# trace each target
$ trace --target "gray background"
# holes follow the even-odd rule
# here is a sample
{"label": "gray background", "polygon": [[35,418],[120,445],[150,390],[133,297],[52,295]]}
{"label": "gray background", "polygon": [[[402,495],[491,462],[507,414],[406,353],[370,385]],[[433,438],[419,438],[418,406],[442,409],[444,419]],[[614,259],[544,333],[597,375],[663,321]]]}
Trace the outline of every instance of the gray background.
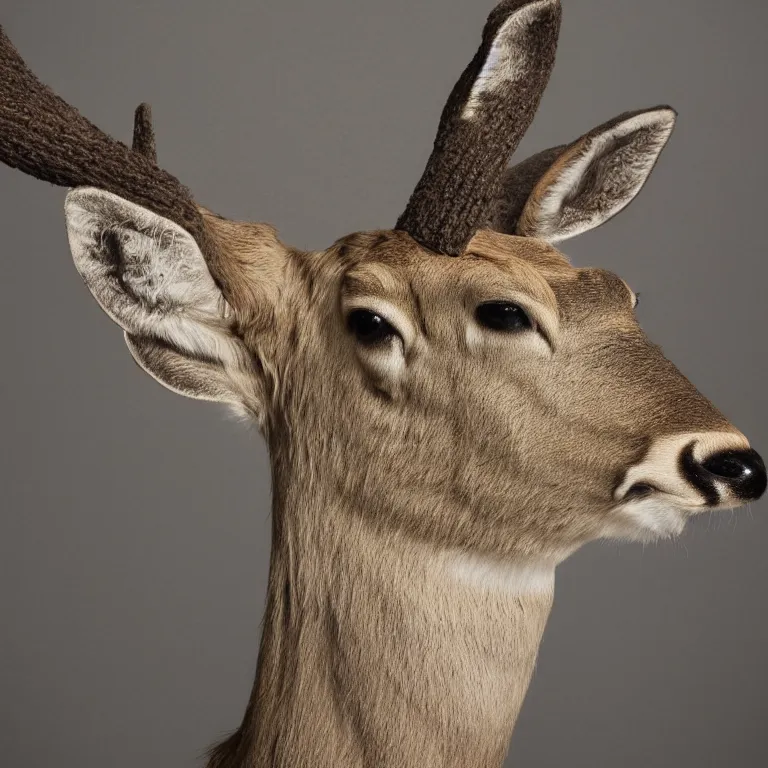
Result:
{"label": "gray background", "polygon": [[[269,476],[265,448],[258,434],[225,417],[221,408],[178,398],[145,377],[128,357],[119,332],[91,299],[71,264],[64,231],[63,192],[0,167],[0,326],[2,357],[0,412],[0,762],[5,766],[198,766],[205,748],[240,723],[254,672],[269,553]],[[430,151],[439,113],[454,80],[474,52],[491,0],[252,0],[245,2],[102,0],[2,0],[1,20],[34,71],[105,130],[128,141],[133,107],[143,99],[154,104],[161,163],[191,186],[202,203],[233,217],[272,221],[295,246],[324,247],[347,231],[391,225],[400,213]],[[567,0],[557,69],[523,153],[571,139],[623,110],[669,102],[682,112],[677,132],[648,186],[633,207],[604,228],[564,245],[576,263],[614,268],[643,296],[640,319],[669,355],[763,451],[768,452],[765,388],[766,266],[766,4],[747,0]],[[679,542],[650,547],[599,544],[588,547],[560,569],[555,606],[533,684],[513,741],[509,764],[534,767],[767,766],[768,506],[762,501],[747,511],[701,518]]]}

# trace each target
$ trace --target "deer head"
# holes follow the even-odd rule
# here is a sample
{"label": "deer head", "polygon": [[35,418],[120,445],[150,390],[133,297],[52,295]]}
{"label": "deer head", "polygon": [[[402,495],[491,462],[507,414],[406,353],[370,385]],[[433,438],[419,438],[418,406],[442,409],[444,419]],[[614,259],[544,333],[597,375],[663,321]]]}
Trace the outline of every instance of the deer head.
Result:
{"label": "deer head", "polygon": [[767,487],[764,464],[745,438],[645,337],[634,315],[636,297],[625,281],[605,270],[573,267],[553,244],[601,225],[627,206],[643,187],[672,132],[676,114],[665,106],[623,114],[576,140],[509,167],[515,149],[531,122],[553,67],[561,13],[559,0],[504,0],[489,16],[480,48],[451,92],[426,169],[395,229],[352,234],[320,252],[302,252],[282,244],[272,226],[227,220],[196,204],[188,190],[157,165],[148,108],[138,109],[133,148],[110,139],[37,80],[4,35],[0,39],[0,160],[37,177],[68,188],[66,221],[74,263],[101,307],[123,329],[130,352],[141,367],[169,389],[189,397],[226,403],[257,420],[271,446],[277,494],[289,494],[294,483],[312,487],[318,498],[332,496],[373,526],[467,553],[560,559],[586,541],[607,536],[645,540],[679,533],[691,514],[757,499]]}

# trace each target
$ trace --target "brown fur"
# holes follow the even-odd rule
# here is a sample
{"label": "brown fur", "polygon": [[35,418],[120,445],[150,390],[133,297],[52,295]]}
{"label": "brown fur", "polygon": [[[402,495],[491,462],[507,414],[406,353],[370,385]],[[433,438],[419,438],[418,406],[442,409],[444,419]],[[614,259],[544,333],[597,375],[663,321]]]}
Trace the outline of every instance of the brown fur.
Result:
{"label": "brown fur", "polygon": [[[229,404],[255,417],[269,444],[273,476],[273,537],[267,609],[254,688],[241,727],[211,754],[210,768],[495,768],[501,764],[531,676],[552,601],[554,566],[585,542],[650,524],[630,518],[616,492],[631,470],[664,455],[665,440],[682,438],[709,450],[747,446],[746,440],[645,337],[634,316],[634,294],[620,278],[602,269],[577,269],[545,241],[477,229],[484,224],[529,234],[547,227],[597,226],[633,197],[665,143],[639,132],[631,144],[613,143],[578,177],[554,215],[541,204],[573,159],[581,157],[606,125],[566,148],[551,149],[511,171],[497,200],[502,172],[533,114],[551,70],[560,16],[560,3],[504,0],[489,18],[481,48],[456,86],[442,117],[434,152],[397,230],[347,235],[325,251],[307,253],[282,245],[271,225],[233,222],[197,206],[176,179],[157,168],[149,110],[137,111],[133,151],[107,137],[35,79],[0,30],[0,160],[61,185],[98,187],[71,191],[66,206],[74,261],[99,303],[122,328],[136,362],[175,392]],[[520,304],[537,328],[507,335],[482,328],[474,320],[480,303],[503,300]],[[505,19],[533,10],[500,53],[516,63],[476,95],[475,86]],[[358,343],[346,324],[355,308],[380,312],[400,334],[374,348]],[[684,498],[668,493],[686,515],[708,507],[708,499],[681,480]],[[674,120],[659,118],[664,141]]]}
{"label": "brown fur", "polygon": [[[227,250],[254,254],[254,269],[265,259],[271,266],[274,326],[251,325],[252,304],[239,309],[247,345],[267,360],[271,407],[265,426],[274,468],[273,544],[268,604],[255,687],[241,728],[212,754],[211,768],[243,766],[443,766],[477,768],[500,765],[531,674],[552,599],[551,591],[524,595],[457,585],[445,573],[446,552],[482,553],[500,563],[556,561],[600,534],[615,509],[614,490],[625,469],[641,459],[654,438],[683,431],[735,430],[647,340],[633,317],[633,295],[621,279],[603,270],[574,268],[553,248],[539,241],[480,231],[461,260],[447,260],[429,252],[401,232],[353,234],[321,253],[301,253],[278,246],[271,229],[220,223]],[[344,329],[344,303],[383,298],[410,317],[419,337],[409,352],[406,379],[382,378]],[[556,325],[553,355],[520,339],[501,339],[473,351],[463,340],[472,305],[511,293],[548,311]],[[255,253],[269,241],[273,251]]]}

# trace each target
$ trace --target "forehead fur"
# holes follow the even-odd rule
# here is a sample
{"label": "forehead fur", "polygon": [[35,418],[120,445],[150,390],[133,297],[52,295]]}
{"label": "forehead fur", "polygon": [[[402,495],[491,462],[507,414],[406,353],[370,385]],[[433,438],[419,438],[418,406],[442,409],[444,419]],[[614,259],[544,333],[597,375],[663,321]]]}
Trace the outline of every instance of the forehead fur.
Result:
{"label": "forehead fur", "polygon": [[550,308],[564,321],[577,321],[591,315],[610,316],[614,322],[632,317],[632,293],[622,279],[607,270],[574,267],[563,254],[544,240],[508,235],[485,229],[476,233],[463,255],[455,258],[442,255],[424,248],[405,232],[390,230],[359,232],[343,237],[325,251],[308,253],[285,247],[272,226],[227,220],[203,210],[207,222],[236,269],[230,270],[229,292],[242,326],[256,333],[275,325],[272,309],[279,304],[279,297],[292,294],[291,282],[309,304],[340,289],[347,298],[378,297],[406,305],[422,302],[434,303],[435,298],[474,301],[502,299],[511,291],[522,292]]}
{"label": "forehead fur", "polygon": [[356,233],[341,239],[324,254],[343,273],[342,290],[347,297],[375,297],[407,301],[415,297],[447,293],[458,298],[469,295],[478,300],[503,299],[510,290],[523,291],[542,304],[549,305],[563,319],[578,319],[591,312],[632,315],[632,292],[620,277],[604,269],[574,267],[562,253],[544,240],[507,235],[488,230],[477,232],[462,257],[452,258],[426,250],[405,233],[397,231],[380,231]]}

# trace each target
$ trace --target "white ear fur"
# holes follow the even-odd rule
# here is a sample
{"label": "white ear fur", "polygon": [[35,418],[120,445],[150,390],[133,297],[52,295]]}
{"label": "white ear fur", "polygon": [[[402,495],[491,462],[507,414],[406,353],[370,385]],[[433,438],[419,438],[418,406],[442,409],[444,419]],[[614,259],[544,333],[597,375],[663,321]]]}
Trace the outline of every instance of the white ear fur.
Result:
{"label": "white ear fur", "polygon": [[238,383],[249,366],[249,357],[242,342],[231,332],[233,313],[211,275],[200,249],[192,236],[173,222],[108,192],[93,188],[78,188],[68,192],[65,207],[69,243],[76,267],[96,300],[110,318],[123,328],[128,346],[137,363],[165,386],[189,397],[233,403],[240,400]]}
{"label": "white ear fur", "polygon": [[507,19],[497,32],[482,69],[476,79],[462,113],[462,119],[473,120],[481,103],[481,97],[499,90],[506,83],[514,81],[527,72],[527,52],[517,44],[525,28],[534,22],[543,8],[552,4],[554,0],[539,0],[523,7]]}
{"label": "white ear fur", "polygon": [[235,396],[229,378],[221,366],[204,360],[186,357],[171,347],[155,340],[124,333],[125,342],[135,362],[154,379],[173,392],[195,399],[236,405],[241,400]]}
{"label": "white ear fur", "polygon": [[675,126],[676,112],[670,108],[661,108],[636,114],[610,124],[604,129],[597,129],[570,146],[536,185],[519,219],[517,234],[557,242],[570,238],[600,226],[628,206],[642,189],[651,173]]}
{"label": "white ear fur", "polygon": [[157,337],[190,354],[229,362],[239,355],[229,330],[231,311],[209,272],[203,256],[191,235],[171,221],[108,192],[93,188],[76,188],[67,195],[65,209],[70,246],[75,264],[89,289],[105,312],[126,331],[135,335]]}

